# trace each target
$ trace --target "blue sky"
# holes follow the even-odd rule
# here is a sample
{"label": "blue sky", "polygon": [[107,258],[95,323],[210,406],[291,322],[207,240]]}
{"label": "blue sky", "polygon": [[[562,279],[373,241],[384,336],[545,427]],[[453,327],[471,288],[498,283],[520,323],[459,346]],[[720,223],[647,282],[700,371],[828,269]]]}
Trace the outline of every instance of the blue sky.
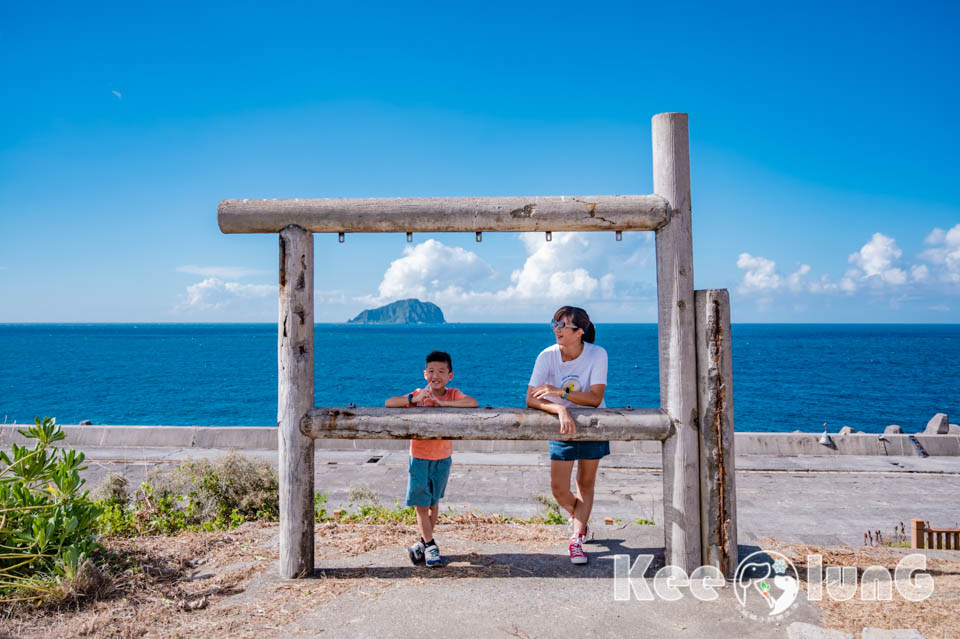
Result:
{"label": "blue sky", "polygon": [[[0,322],[204,322],[275,321],[278,239],[271,235],[222,235],[216,224],[216,203],[224,198],[557,195],[651,193],[650,118],[661,111],[690,113],[695,286],[731,289],[734,322],[960,322],[960,136],[957,118],[960,4],[945,2],[891,3],[597,3],[303,3],[8,3],[0,9]],[[340,322],[371,306],[412,295],[439,303],[450,321],[541,321],[563,302],[586,306],[596,321],[656,321],[652,234],[556,234],[549,245],[541,236],[486,234],[481,245],[470,235],[416,235],[411,245],[400,235],[316,236],[316,321]]]}

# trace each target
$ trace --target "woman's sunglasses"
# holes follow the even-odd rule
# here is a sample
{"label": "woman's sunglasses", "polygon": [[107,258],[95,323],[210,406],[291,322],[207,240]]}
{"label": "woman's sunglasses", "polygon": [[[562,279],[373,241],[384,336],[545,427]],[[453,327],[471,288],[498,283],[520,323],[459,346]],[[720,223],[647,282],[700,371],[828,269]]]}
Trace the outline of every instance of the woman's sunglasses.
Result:
{"label": "woman's sunglasses", "polygon": [[552,329],[557,330],[563,330],[566,326],[576,331],[578,327],[572,325],[563,320],[558,321],[554,319],[555,320],[551,320],[551,325]]}

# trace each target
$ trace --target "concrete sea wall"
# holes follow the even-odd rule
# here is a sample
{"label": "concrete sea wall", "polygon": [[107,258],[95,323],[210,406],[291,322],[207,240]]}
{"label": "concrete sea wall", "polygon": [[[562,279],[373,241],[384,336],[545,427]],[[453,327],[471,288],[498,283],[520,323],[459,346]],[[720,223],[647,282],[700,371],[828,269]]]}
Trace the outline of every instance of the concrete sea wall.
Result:
{"label": "concrete sea wall", "polygon": [[[111,447],[137,447],[219,449],[277,449],[277,428],[271,427],[98,426],[62,425],[68,446],[82,450],[84,446]],[[736,434],[735,447],[737,455],[828,456],[847,455],[914,456],[918,453],[908,434],[876,434],[856,433],[831,435],[832,447],[820,443],[821,435],[814,433],[762,433],[740,432]],[[508,452],[543,451],[547,443],[538,441],[479,441],[465,440],[456,442],[456,450],[464,452]],[[337,450],[402,450],[407,448],[407,440],[333,440],[317,439],[316,447]],[[929,456],[960,456],[960,434],[915,434],[915,439]],[[612,453],[659,453],[660,443],[655,441],[611,442]],[[17,431],[26,425],[0,425],[0,447],[8,449],[11,442],[25,443]]]}

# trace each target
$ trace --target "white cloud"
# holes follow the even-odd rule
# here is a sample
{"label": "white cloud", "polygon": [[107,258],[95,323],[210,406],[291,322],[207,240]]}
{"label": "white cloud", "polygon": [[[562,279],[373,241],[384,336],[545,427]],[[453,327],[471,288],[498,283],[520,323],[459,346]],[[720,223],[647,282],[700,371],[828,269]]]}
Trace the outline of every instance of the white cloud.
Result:
{"label": "white cloud", "polygon": [[943,282],[954,283],[960,283],[960,223],[945,232],[937,227],[926,238],[926,243],[935,247],[926,250],[920,254],[920,258],[938,266],[938,279]]}
{"label": "white cloud", "polygon": [[178,310],[198,310],[221,309],[240,299],[260,298],[277,295],[278,285],[243,284],[236,282],[226,282],[217,278],[208,278],[200,282],[187,287],[184,299]]}
{"label": "white cloud", "polygon": [[179,272],[186,273],[208,277],[224,279],[238,279],[246,276],[264,274],[265,271],[245,267],[231,266],[211,266],[186,265],[175,268]]}
{"label": "white cloud", "polygon": [[926,237],[924,241],[926,245],[935,245],[943,243],[946,233],[943,229],[938,228],[934,228]]}
{"label": "white cloud", "polygon": [[907,277],[906,272],[894,266],[895,262],[902,256],[902,250],[897,247],[895,240],[878,232],[873,234],[872,239],[858,251],[849,256],[848,261],[863,270],[865,278],[876,278],[885,283],[895,285],[905,284]]}
{"label": "white cloud", "polygon": [[787,277],[787,284],[791,291],[796,292],[800,292],[806,288],[802,279],[802,278],[810,272],[811,268],[808,264],[801,264],[797,271]]}
{"label": "white cloud", "polygon": [[915,282],[925,282],[929,280],[929,268],[925,265],[913,265],[911,268],[911,279]]}
{"label": "white cloud", "polygon": [[449,247],[438,241],[431,239],[403,250],[403,256],[393,261],[387,269],[379,286],[378,295],[361,298],[364,302],[380,304],[395,300],[414,297],[424,300],[434,301],[445,295],[459,294],[475,285],[490,279],[494,273],[493,268],[476,254],[459,247]]}
{"label": "white cloud", "polygon": [[[600,280],[590,275],[588,268],[578,265],[590,252],[590,241],[581,233],[555,233],[551,242],[546,242],[537,234],[525,234],[521,238],[529,254],[522,267],[511,273],[511,286],[500,292],[500,296],[509,299],[531,300],[544,298],[555,302],[564,299],[591,299],[600,287]],[[608,291],[615,281],[608,280]]]}
{"label": "white cloud", "polygon": [[776,290],[782,285],[783,281],[776,271],[776,262],[760,256],[753,256],[748,253],[740,253],[737,262],[737,267],[746,271],[742,284],[739,288],[739,292],[746,294],[762,291]]}
{"label": "white cloud", "polygon": [[929,264],[900,262],[904,253],[898,246],[896,240],[881,233],[874,233],[866,244],[848,256],[849,266],[838,279],[826,273],[812,278],[810,265],[801,262],[795,272],[785,277],[778,271],[776,261],[765,257],[742,253],[738,257],[736,265],[745,272],[737,292],[753,297],[759,311],[772,309],[778,294],[789,292],[788,300],[796,309],[803,301],[796,296],[803,293],[818,295],[846,295],[866,294],[870,303],[888,302],[891,308],[896,309],[909,304],[917,307],[926,300],[928,310],[950,310],[945,306],[935,304],[941,296],[957,294],[960,281],[960,223],[947,230],[933,229],[924,240],[930,246],[918,256]]}
{"label": "white cloud", "polygon": [[858,283],[863,276],[862,272],[855,268],[850,268],[845,271],[843,276],[837,282],[833,282],[827,274],[823,275],[819,283],[811,286],[810,291],[814,293],[830,293],[841,292],[849,295],[855,293],[858,288]]}
{"label": "white cloud", "polygon": [[[355,298],[366,304],[380,304],[409,297],[432,301],[456,314],[487,318],[491,311],[508,308],[513,316],[538,316],[544,304],[622,303],[650,297],[649,291],[632,278],[650,263],[654,250],[652,234],[624,234],[622,242],[615,242],[610,234],[555,232],[548,243],[542,233],[518,234],[526,256],[522,264],[511,271],[508,282],[474,252],[460,248],[447,246],[433,239],[404,250],[403,256],[392,262],[385,272],[376,296]],[[628,273],[622,282],[617,275]]]}
{"label": "white cloud", "polygon": [[111,92],[118,100],[122,100],[123,98],[122,94],[118,91],[116,90],[112,90]]}

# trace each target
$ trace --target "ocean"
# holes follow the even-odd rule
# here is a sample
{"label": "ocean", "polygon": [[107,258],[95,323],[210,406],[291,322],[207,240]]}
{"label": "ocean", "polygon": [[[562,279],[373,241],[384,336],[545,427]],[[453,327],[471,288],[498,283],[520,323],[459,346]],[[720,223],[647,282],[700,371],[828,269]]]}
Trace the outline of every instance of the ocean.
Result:
{"label": "ocean", "polygon": [[[0,324],[0,421],[31,422],[35,416],[50,416],[65,424],[91,419],[93,424],[254,426],[275,425],[277,394],[276,324]],[[833,432],[846,425],[865,432],[881,432],[887,424],[899,424],[908,432],[921,430],[932,415],[941,411],[960,424],[960,325],[833,325],[737,324],[732,327],[733,346],[735,426],[738,431],[820,431],[825,421]],[[526,387],[536,355],[553,341],[551,329],[545,324],[454,324],[423,326],[316,324],[316,405],[382,405],[386,397],[409,392],[421,384],[425,355],[434,348],[452,353],[455,375],[451,385],[477,398],[481,405],[523,406]],[[656,324],[609,324],[597,326],[597,343],[608,350],[609,368],[606,402],[609,407],[653,408],[659,405]]]}

